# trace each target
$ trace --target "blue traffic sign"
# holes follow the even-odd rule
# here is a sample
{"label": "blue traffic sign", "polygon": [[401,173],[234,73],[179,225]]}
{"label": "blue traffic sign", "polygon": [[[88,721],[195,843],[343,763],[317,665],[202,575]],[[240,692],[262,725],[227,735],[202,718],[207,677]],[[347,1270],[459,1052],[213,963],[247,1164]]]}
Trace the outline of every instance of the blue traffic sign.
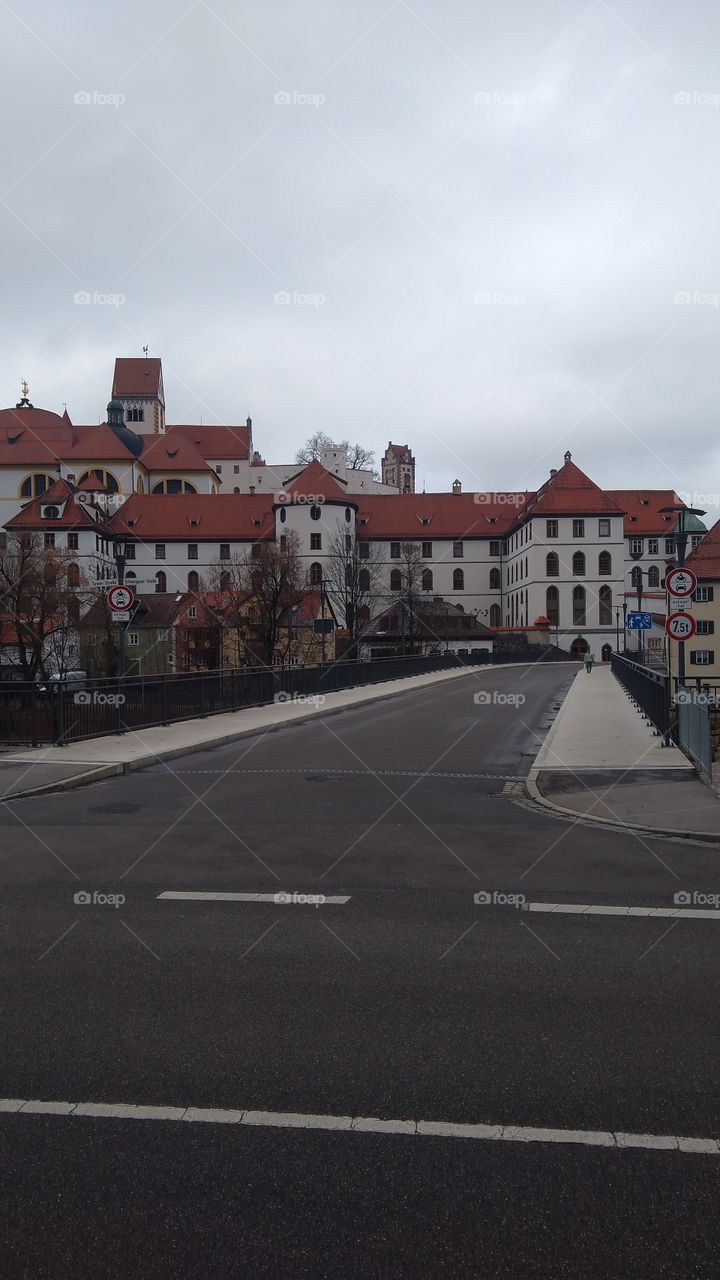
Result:
{"label": "blue traffic sign", "polygon": [[627,615],[627,626],[629,630],[649,630],[652,626],[652,615],[648,612],[629,612]]}

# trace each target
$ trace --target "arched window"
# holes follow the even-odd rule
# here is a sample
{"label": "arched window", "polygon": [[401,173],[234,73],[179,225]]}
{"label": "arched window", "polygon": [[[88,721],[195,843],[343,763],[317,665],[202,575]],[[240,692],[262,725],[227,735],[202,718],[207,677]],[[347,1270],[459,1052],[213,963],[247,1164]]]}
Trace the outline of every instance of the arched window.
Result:
{"label": "arched window", "polygon": [[546,557],[546,576],[551,577],[559,576],[559,559],[558,554],[554,552],[549,552]]}
{"label": "arched window", "polygon": [[155,589],[156,593],[166,592],[167,584],[166,573],[160,569],[155,576]]}
{"label": "arched window", "polygon": [[370,610],[368,606],[364,604],[358,611],[357,618],[359,625],[366,626],[370,621]]}
{"label": "arched window", "polygon": [[318,521],[321,517],[321,510],[320,506],[316,505],[312,505],[310,509],[310,516],[313,521]]}
{"label": "arched window", "polygon": [[90,478],[99,483],[108,492],[113,494],[119,492],[119,487],[116,477],[110,472],[100,468],[90,470],[86,471],[79,476],[78,485]]}
{"label": "arched window", "polygon": [[433,590],[433,572],[429,569],[425,569],[422,574],[422,589],[425,591],[429,591]]}
{"label": "arched window", "polygon": [[642,570],[639,566],[635,566],[632,570],[631,575],[631,582],[633,587],[637,589],[637,587],[642,586]]}
{"label": "arched window", "polygon": [[546,588],[546,615],[553,626],[559,626],[559,591],[557,587],[553,585]]}
{"label": "arched window", "polygon": [[501,585],[501,578],[500,571],[497,567],[490,570],[490,578],[489,583],[490,589],[499,589]]}
{"label": "arched window", "polygon": [[68,565],[67,574],[67,586],[70,588],[75,588],[80,586],[80,572],[79,567],[76,562],[72,562]]}
{"label": "arched window", "polygon": [[310,583],[314,586],[319,586],[322,581],[322,568],[321,564],[317,562],[313,562],[310,567]]}
{"label": "arched window", "polygon": [[501,608],[497,603],[490,606],[489,623],[491,628],[499,627],[502,622]]}
{"label": "arched window", "polygon": [[370,590],[370,575],[368,569],[361,569],[359,573],[359,577],[358,581],[359,585],[359,590],[362,592],[366,592]]}
{"label": "arched window", "polygon": [[199,576],[197,572],[193,570],[188,573],[187,583],[188,591],[197,592],[199,588]]}
{"label": "arched window", "polygon": [[612,570],[612,561],[611,554],[607,551],[601,551],[598,557],[598,574],[601,576],[606,576],[611,574]]}
{"label": "arched window", "polygon": [[573,626],[586,626],[586,593],[584,587],[580,586],[576,586],[573,590]]}
{"label": "arched window", "polygon": [[457,567],[453,572],[453,590],[464,591],[464,571]]}
{"label": "arched window", "polygon": [[584,576],[586,571],[586,563],[585,554],[581,551],[577,551],[573,554],[572,561],[572,571],[574,576]]}
{"label": "arched window", "polygon": [[660,584],[660,576],[658,566],[651,566],[648,570],[648,575],[647,584],[649,588],[658,588]]}
{"label": "arched window", "polygon": [[603,585],[599,591],[599,621],[600,625],[612,625],[612,595],[611,588],[607,585]]}
{"label": "arched window", "polygon": [[392,569],[390,576],[390,589],[393,591],[398,591],[401,589],[402,583],[401,573],[399,569]]}
{"label": "arched window", "polygon": [[190,482],[176,478],[172,478],[158,482],[152,487],[152,494],[196,494],[197,490]]}
{"label": "arched window", "polygon": [[345,507],[345,519],[347,523],[351,522],[352,516],[352,512],[350,507]]}
{"label": "arched window", "polygon": [[25,477],[20,486],[18,496],[22,498],[31,498],[40,496],[55,482],[52,476],[42,473],[35,473]]}
{"label": "arched window", "polygon": [[239,494],[240,492],[240,488],[237,486],[236,485],[233,489],[233,493],[235,494]]}

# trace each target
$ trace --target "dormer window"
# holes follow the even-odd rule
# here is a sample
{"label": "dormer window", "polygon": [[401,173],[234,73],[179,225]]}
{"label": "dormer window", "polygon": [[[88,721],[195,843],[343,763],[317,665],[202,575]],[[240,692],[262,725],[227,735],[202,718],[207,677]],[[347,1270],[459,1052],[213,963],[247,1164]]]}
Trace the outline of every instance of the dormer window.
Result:
{"label": "dormer window", "polygon": [[42,518],[50,520],[56,520],[60,518],[61,513],[59,507],[54,505],[49,505],[42,508],[41,511]]}

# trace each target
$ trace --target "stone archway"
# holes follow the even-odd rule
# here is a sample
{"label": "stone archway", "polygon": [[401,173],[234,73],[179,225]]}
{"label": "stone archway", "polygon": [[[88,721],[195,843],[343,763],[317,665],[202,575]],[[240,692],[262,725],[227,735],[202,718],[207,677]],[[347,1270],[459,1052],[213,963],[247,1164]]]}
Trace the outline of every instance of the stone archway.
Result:
{"label": "stone archway", "polygon": [[581,636],[577,636],[573,641],[571,645],[571,654],[574,659],[578,660],[582,660],[586,652],[589,652],[589,643]]}
{"label": "stone archway", "polygon": [[601,658],[603,662],[609,662],[611,659],[613,650],[611,645],[609,643],[605,643],[602,647],[601,654]]}

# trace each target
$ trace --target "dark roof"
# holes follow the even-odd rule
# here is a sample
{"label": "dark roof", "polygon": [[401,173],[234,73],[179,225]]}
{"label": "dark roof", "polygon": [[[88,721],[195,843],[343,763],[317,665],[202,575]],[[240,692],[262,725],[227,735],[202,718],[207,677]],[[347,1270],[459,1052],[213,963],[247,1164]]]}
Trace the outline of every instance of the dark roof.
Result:
{"label": "dark roof", "polygon": [[162,366],[160,358],[142,357],[140,358],[116,358],[112,388],[112,398],[143,397],[158,397],[160,387]]}

